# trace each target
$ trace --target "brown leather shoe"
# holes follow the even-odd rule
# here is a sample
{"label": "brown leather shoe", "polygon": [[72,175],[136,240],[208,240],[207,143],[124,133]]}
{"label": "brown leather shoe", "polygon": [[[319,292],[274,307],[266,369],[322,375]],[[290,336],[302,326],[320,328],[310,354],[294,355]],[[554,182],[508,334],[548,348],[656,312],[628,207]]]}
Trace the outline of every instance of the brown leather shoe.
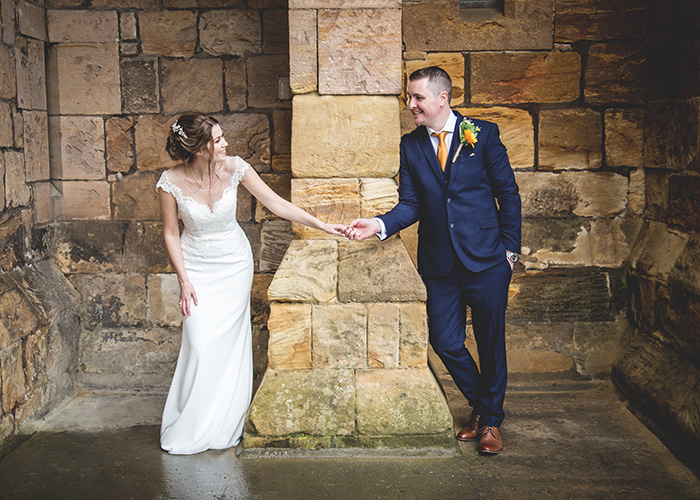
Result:
{"label": "brown leather shoe", "polygon": [[473,412],[469,422],[457,435],[457,440],[467,442],[476,440],[479,426],[480,416],[474,412]]}
{"label": "brown leather shoe", "polygon": [[477,451],[481,454],[491,455],[500,453],[504,449],[498,427],[492,426],[484,426],[478,429],[479,442]]}

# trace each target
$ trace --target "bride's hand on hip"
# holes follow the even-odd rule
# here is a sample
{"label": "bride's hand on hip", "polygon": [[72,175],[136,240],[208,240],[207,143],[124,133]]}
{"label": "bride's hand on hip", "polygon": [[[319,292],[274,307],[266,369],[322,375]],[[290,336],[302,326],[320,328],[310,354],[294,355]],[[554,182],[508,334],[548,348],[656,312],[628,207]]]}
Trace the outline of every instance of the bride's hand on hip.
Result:
{"label": "bride's hand on hip", "polygon": [[180,285],[180,296],[178,304],[181,312],[184,317],[187,318],[191,315],[191,308],[192,304],[198,305],[198,301],[196,293],[193,285],[189,282]]}

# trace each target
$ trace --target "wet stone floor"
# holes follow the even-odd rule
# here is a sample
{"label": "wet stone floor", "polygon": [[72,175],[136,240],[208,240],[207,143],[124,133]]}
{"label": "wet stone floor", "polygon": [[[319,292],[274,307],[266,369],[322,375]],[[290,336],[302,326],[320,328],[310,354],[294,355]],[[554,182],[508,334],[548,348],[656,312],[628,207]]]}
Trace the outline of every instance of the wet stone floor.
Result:
{"label": "wet stone floor", "polygon": [[[191,456],[171,456],[158,449],[158,421],[163,402],[163,395],[129,394],[82,394],[49,417],[38,432],[0,462],[0,499],[24,499],[475,499],[700,499],[700,480],[630,413],[609,384],[573,390],[541,391],[513,390],[507,395],[507,419],[502,428],[506,450],[496,457],[477,456],[474,443],[454,444],[458,452],[446,458],[434,456],[359,456],[351,451],[323,457],[319,454],[301,458],[240,458],[233,450],[208,452]],[[450,397],[457,427],[468,417],[466,409]]]}

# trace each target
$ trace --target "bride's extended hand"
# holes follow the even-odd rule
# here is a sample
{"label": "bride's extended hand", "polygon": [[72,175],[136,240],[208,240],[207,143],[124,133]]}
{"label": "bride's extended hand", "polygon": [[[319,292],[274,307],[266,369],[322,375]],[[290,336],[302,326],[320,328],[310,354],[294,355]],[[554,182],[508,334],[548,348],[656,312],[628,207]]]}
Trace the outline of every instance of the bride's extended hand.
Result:
{"label": "bride's extended hand", "polygon": [[196,293],[194,287],[189,281],[185,283],[180,285],[180,296],[178,304],[181,312],[184,317],[187,318],[191,315],[191,308],[193,302],[195,306],[198,305],[198,301]]}
{"label": "bride's extended hand", "polygon": [[335,224],[323,223],[321,229],[325,232],[332,235],[340,236],[344,236],[347,228],[345,225],[339,224]]}

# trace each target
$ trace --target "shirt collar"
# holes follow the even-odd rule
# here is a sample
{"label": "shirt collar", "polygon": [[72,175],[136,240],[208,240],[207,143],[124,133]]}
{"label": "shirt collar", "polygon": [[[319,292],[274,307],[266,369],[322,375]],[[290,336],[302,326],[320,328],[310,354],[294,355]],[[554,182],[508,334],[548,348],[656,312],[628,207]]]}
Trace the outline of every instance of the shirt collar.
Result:
{"label": "shirt collar", "polygon": [[457,120],[455,113],[451,111],[447,121],[441,130],[437,130],[427,127],[429,135],[431,135],[434,133],[438,133],[442,131],[446,131],[449,133],[453,133],[455,129]]}

